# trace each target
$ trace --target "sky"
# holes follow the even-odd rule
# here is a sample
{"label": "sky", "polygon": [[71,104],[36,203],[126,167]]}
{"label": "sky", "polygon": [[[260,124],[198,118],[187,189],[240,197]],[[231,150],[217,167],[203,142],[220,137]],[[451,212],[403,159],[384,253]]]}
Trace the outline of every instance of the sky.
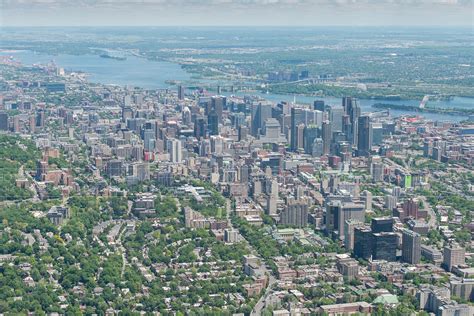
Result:
{"label": "sky", "polygon": [[0,0],[0,26],[7,26],[210,26],[266,26],[270,25],[291,26],[329,26],[333,25],[350,26],[373,26],[377,25],[398,26],[471,26],[474,30],[474,0]]}

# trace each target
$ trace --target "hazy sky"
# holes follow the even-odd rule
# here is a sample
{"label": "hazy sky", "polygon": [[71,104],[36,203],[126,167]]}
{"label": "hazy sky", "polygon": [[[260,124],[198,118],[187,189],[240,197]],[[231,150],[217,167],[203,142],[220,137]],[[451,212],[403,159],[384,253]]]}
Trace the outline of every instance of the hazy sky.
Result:
{"label": "hazy sky", "polygon": [[78,26],[125,25],[284,25],[296,26],[311,25],[474,25],[474,0],[0,0],[0,24],[4,26],[45,26],[68,25]]}

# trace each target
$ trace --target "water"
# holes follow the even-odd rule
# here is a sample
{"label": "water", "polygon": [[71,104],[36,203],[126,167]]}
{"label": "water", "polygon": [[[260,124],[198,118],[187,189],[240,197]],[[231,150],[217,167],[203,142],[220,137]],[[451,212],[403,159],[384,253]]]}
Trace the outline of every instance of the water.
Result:
{"label": "water", "polygon": [[[128,55],[126,60],[119,60],[102,58],[97,55],[72,55],[62,54],[58,55],[40,54],[30,51],[16,51],[14,52],[0,52],[0,56],[10,55],[27,65],[38,64],[44,64],[54,61],[58,66],[70,71],[82,71],[87,73],[90,82],[106,84],[128,85],[151,89],[171,87],[166,82],[167,80],[186,81],[191,80],[191,75],[183,70],[180,65],[168,62],[154,61]],[[474,109],[474,98],[456,97],[448,101],[429,101],[429,107],[461,108]],[[376,103],[383,103],[418,106],[421,100],[383,100],[359,99],[362,110],[367,112],[381,110],[371,107]],[[341,104],[341,98],[327,97],[322,98],[305,96],[295,96],[298,103],[312,103],[315,99],[323,100],[328,104]],[[258,95],[268,100],[276,102],[283,101],[293,101],[294,95],[266,94],[252,91],[251,95]],[[434,120],[441,120],[458,121],[465,120],[466,116],[423,113],[424,117]],[[407,111],[391,110],[391,114],[395,116],[411,113]],[[237,93],[238,96],[246,93]]]}
{"label": "water", "polygon": [[[382,103],[412,106],[419,106],[421,100],[401,100],[379,99],[375,100],[371,99],[358,99],[361,108],[363,112],[381,111],[382,109],[373,108],[374,103]],[[474,98],[459,97],[455,97],[451,100],[447,101],[429,101],[429,106],[432,107],[455,108],[474,109]],[[466,119],[466,116],[456,115],[451,115],[432,113],[417,113],[408,111],[396,110],[391,109],[390,112],[392,116],[397,116],[409,114],[416,114],[431,120],[446,121],[454,121],[458,122]],[[342,98],[330,97],[298,96],[296,96],[296,103],[302,103],[311,104],[316,100],[324,100],[325,104],[334,105],[342,104]],[[256,95],[271,101],[276,102],[284,101],[293,102],[295,98],[295,95],[275,94],[268,94],[257,92],[252,92],[250,93],[238,93],[235,95]]]}
{"label": "water", "polygon": [[190,79],[190,75],[177,64],[159,61],[150,61],[143,58],[128,55],[126,60],[118,60],[107,58],[102,58],[97,55],[58,55],[40,54],[30,51],[17,51],[13,52],[0,52],[0,55],[10,55],[21,62],[26,65],[39,64],[46,64],[52,62],[68,71],[81,71],[88,74],[88,80],[93,83],[114,84],[123,86],[130,85],[148,89],[165,88],[171,86],[165,82],[169,80],[185,81]]}

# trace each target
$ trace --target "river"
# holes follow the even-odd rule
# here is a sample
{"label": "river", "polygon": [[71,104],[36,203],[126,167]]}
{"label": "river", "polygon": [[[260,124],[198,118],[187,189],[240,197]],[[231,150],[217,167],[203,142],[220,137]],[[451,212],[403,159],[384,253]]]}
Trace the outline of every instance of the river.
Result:
{"label": "river", "polygon": [[[107,84],[128,85],[151,89],[171,87],[165,82],[169,80],[184,81],[191,81],[191,75],[182,69],[180,65],[174,63],[159,61],[153,61],[129,55],[126,60],[118,60],[106,58],[102,58],[97,55],[68,55],[64,54],[56,55],[43,54],[30,51],[0,52],[0,56],[10,55],[26,65],[39,64],[45,64],[53,61],[57,65],[69,71],[81,71],[87,73],[89,82]],[[429,107],[461,108],[474,109],[474,98],[454,97],[451,101],[429,101]],[[375,103],[385,103],[418,106],[421,100],[383,100],[359,99],[362,110],[367,112],[377,110],[371,106]],[[311,103],[316,99],[323,100],[328,104],[341,104],[341,98],[327,97],[322,98],[303,96],[296,96],[296,102]],[[466,120],[465,116],[428,113],[422,113],[424,117],[434,120],[448,120],[455,121]],[[268,94],[255,92],[254,94],[274,102],[295,100],[293,95]],[[391,114],[395,116],[405,114],[411,114],[407,111],[391,110]]]}

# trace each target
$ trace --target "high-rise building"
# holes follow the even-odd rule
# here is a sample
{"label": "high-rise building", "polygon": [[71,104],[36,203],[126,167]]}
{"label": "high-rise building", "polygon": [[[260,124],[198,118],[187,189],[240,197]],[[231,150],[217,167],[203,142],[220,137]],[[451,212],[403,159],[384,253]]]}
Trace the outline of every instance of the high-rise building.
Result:
{"label": "high-rise building", "polygon": [[367,260],[371,258],[372,254],[372,240],[373,234],[369,227],[362,226],[354,228],[354,249],[353,253],[356,258],[362,258]]}
{"label": "high-rise building", "polygon": [[280,215],[280,223],[284,225],[289,225],[299,227],[305,227],[308,223],[308,204],[306,200],[289,200],[287,205]]}
{"label": "high-rise building", "polygon": [[365,205],[362,203],[349,202],[345,202],[338,200],[328,201],[326,207],[325,220],[327,233],[335,235],[336,238],[343,239],[345,230],[344,229],[345,220],[346,221],[350,219],[361,222],[364,222],[365,216]]}
{"label": "high-rise building", "polygon": [[304,147],[305,153],[310,154],[312,154],[313,150],[313,144],[315,139],[319,137],[320,131],[320,129],[315,125],[310,125],[305,127],[304,132]]}
{"label": "high-rise building", "polygon": [[271,191],[267,199],[267,214],[270,215],[276,215],[277,213],[278,190],[278,184],[276,180],[272,180],[271,185]]}
{"label": "high-rise building", "polygon": [[378,218],[372,218],[371,224],[371,228],[373,233],[389,232],[393,232],[393,218],[389,217],[380,217]]}
{"label": "high-rise building", "polygon": [[218,117],[218,122],[221,123],[223,122],[223,111],[226,106],[226,97],[222,96],[213,96],[211,99],[211,109],[215,110],[216,113]]}
{"label": "high-rise building", "polygon": [[291,110],[291,122],[290,149],[294,151],[298,150],[298,139],[299,141],[298,135],[299,137],[298,130],[299,126],[304,122],[304,112],[302,108],[298,108],[294,107]]}
{"label": "high-rise building", "polygon": [[324,100],[315,100],[313,104],[314,111],[315,110],[317,110],[323,112],[325,111],[325,104]]}
{"label": "high-rise building", "polygon": [[217,113],[215,110],[211,110],[211,111],[208,116],[208,122],[209,134],[212,135],[219,135],[219,131],[218,127],[219,123],[219,118]]}
{"label": "high-rise building", "polygon": [[372,244],[373,242],[373,249],[372,255],[374,260],[385,260],[390,262],[392,261],[396,261],[396,253],[398,241],[398,235],[392,232],[382,232],[380,233],[373,233]]}
{"label": "high-rise building", "polygon": [[344,246],[346,250],[350,252],[354,249],[354,231],[356,227],[360,227],[364,225],[363,223],[358,220],[352,219],[350,219],[345,221],[344,226]]}
{"label": "high-rise building", "polygon": [[330,119],[332,125],[331,128],[332,132],[336,132],[337,131],[342,132],[343,130],[343,123],[344,109],[342,106],[336,105],[331,105],[329,108],[329,121]]}
{"label": "high-rise building", "polygon": [[373,122],[375,123],[372,123],[372,136],[373,134],[372,143],[374,145],[378,145],[376,146],[382,145],[383,141],[383,128],[382,123],[377,122]]}
{"label": "high-rise building", "polygon": [[41,110],[37,112],[36,121],[36,126],[39,127],[43,127],[45,126],[46,114],[44,110]]}
{"label": "high-rise building", "polygon": [[448,245],[444,247],[443,252],[443,264],[444,268],[448,271],[451,271],[453,267],[464,264],[465,262],[465,249],[457,244],[451,244],[453,245]]}
{"label": "high-rise building", "polygon": [[256,104],[252,104],[251,122],[251,134],[256,137],[257,135],[261,133],[260,131],[263,127],[264,123],[267,119],[272,117],[272,108],[271,104],[263,103],[264,104],[260,103]]}
{"label": "high-rise building", "polygon": [[372,125],[370,119],[370,117],[365,115],[358,118],[358,138],[357,149],[358,156],[369,156],[370,152],[372,148]]}
{"label": "high-rise building", "polygon": [[0,130],[4,130],[5,131],[9,129],[8,118],[8,113],[4,112],[0,112]]}
{"label": "high-rise building", "polygon": [[185,89],[182,85],[178,85],[178,98],[179,100],[183,100],[185,95]]}
{"label": "high-rise building", "polygon": [[198,139],[200,139],[206,137],[207,129],[207,122],[205,118],[206,117],[200,117],[196,118],[194,126],[194,136]]}
{"label": "high-rise building", "polygon": [[180,140],[176,139],[172,139],[168,141],[168,148],[167,146],[170,156],[170,161],[174,163],[181,163],[182,159],[182,145]]}
{"label": "high-rise building", "polygon": [[361,195],[362,199],[364,202],[365,206],[365,210],[367,211],[371,211],[372,209],[372,194],[370,191],[366,190],[364,190]]}
{"label": "high-rise building", "polygon": [[327,155],[330,153],[330,149],[332,140],[331,123],[330,121],[324,121],[322,124],[322,130],[323,150],[323,155]]}
{"label": "high-rise building", "polygon": [[418,200],[414,199],[407,199],[403,204],[403,210],[406,218],[407,217],[418,218],[418,214],[419,208]]}
{"label": "high-rise building", "polygon": [[402,234],[402,261],[412,264],[417,264],[420,262],[421,254],[421,236],[417,233],[410,230],[404,230]]}

